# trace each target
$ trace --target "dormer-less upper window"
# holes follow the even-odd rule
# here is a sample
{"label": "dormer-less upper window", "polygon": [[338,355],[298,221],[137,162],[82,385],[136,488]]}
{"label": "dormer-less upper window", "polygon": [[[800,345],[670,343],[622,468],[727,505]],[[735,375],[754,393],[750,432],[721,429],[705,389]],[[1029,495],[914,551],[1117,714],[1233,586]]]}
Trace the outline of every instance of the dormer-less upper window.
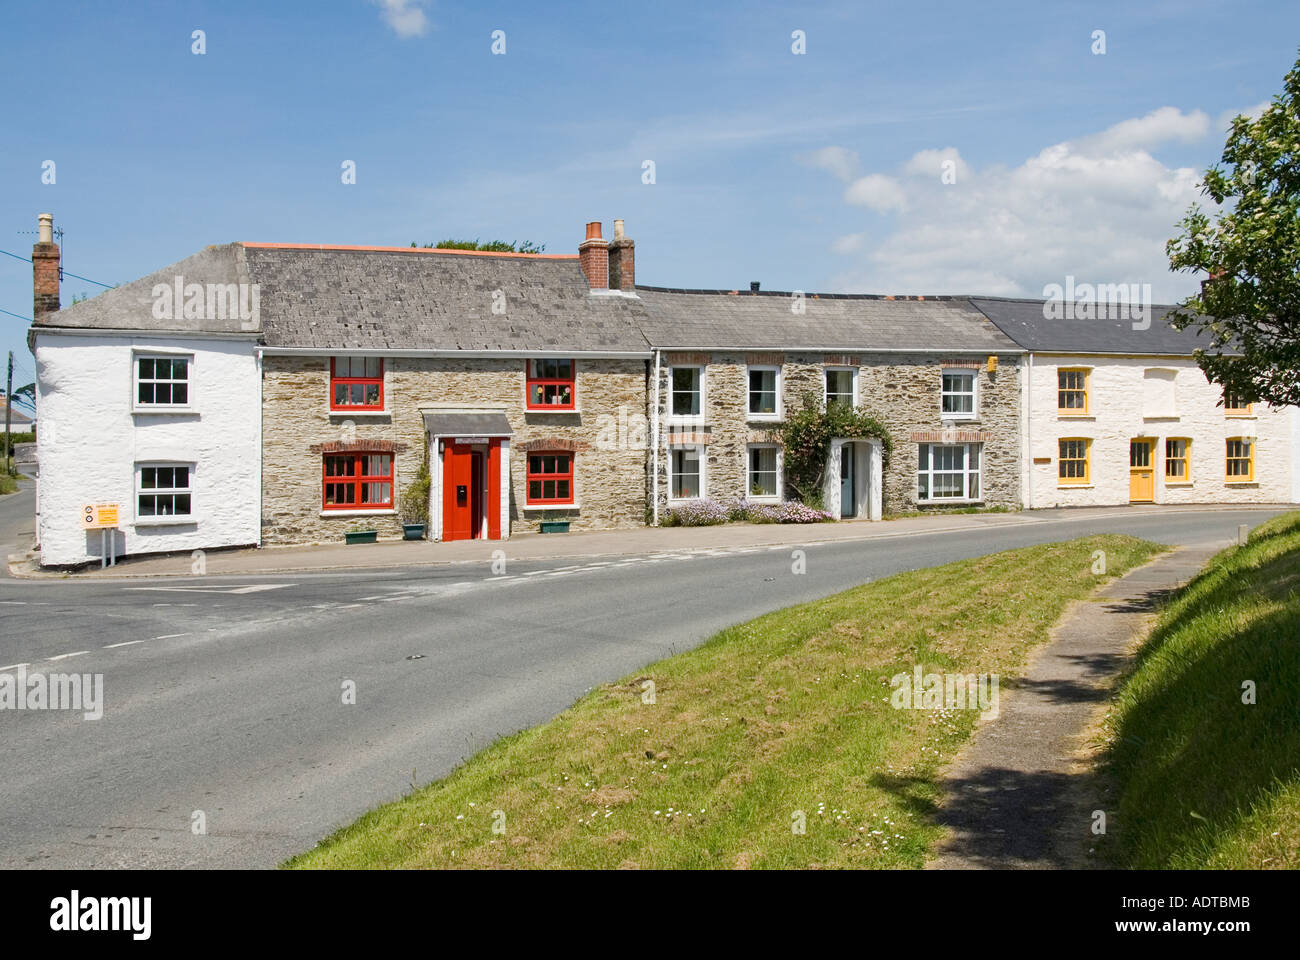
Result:
{"label": "dormer-less upper window", "polygon": [[332,410],[363,410],[382,411],[384,403],[383,376],[383,359],[378,357],[338,356],[331,359],[331,386],[330,405]]}
{"label": "dormer-less upper window", "polygon": [[136,356],[135,361],[136,384],[135,405],[139,407],[188,407],[190,403],[190,357]]}
{"label": "dormer-less upper window", "polygon": [[575,408],[576,398],[576,366],[574,360],[538,359],[528,361],[527,376],[527,408],[531,410],[571,410]]}

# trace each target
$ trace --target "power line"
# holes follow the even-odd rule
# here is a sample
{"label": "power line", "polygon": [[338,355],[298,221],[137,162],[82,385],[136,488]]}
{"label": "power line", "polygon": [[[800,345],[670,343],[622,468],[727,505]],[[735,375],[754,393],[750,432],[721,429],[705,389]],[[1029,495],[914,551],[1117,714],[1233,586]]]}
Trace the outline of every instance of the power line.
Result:
{"label": "power line", "polygon": [[0,312],[24,321],[30,323],[34,322],[32,318],[26,317],[6,310],[0,309]]}
{"label": "power line", "polygon": [[[60,271],[62,275],[98,285],[107,289],[112,289],[114,285],[105,283],[75,274],[60,267]],[[32,262],[31,258],[24,257],[4,250],[0,250],[1,253],[19,260],[30,263]]]}

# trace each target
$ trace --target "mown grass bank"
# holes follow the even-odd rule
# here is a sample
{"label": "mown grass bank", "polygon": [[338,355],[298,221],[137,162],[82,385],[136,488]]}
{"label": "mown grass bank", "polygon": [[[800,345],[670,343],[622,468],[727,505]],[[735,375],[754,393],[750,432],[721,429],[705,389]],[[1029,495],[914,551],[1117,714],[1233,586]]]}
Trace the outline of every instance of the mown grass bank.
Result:
{"label": "mown grass bank", "polygon": [[[920,867],[940,830],[928,821],[940,793],[936,779],[943,765],[971,734],[978,711],[895,710],[889,703],[889,678],[920,664],[928,671],[1012,677],[1070,603],[1162,550],[1130,537],[1107,535],[1021,549],[894,576],[724,630],[702,646],[594,691],[546,724],[504,739],[473,758],[447,778],[372,812],[287,865],[302,868],[454,867]],[[1109,577],[1092,574],[1093,551],[1106,550]],[[806,833],[791,830],[800,811],[806,819]],[[654,682],[654,703],[644,703],[647,679]]]}
{"label": "mown grass bank", "polygon": [[[1246,545],[1221,552],[1167,607],[1144,645],[1107,721],[1107,764],[1121,790],[1107,855],[1116,865],[1141,868],[1300,868],[1300,513],[1272,519],[1255,530]],[[1253,682],[1255,703],[1244,703],[1246,681]]]}

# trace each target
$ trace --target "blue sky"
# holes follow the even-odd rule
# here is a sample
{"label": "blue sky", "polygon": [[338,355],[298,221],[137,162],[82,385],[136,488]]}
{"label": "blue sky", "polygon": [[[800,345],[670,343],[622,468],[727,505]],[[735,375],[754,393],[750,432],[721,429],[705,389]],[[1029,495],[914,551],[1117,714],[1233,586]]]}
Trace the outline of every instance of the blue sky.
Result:
{"label": "blue sky", "polygon": [[[575,253],[586,220],[624,218],[637,246],[637,277],[646,284],[829,291],[1040,295],[1044,284],[1063,281],[1150,282],[1158,300],[1186,294],[1195,281],[1166,274],[1162,247],[1202,173],[1222,150],[1225,117],[1257,107],[1278,92],[1300,44],[1300,3],[1212,2],[844,3],[475,3],[345,0],[327,2],[137,2],[8,4],[0,46],[4,146],[0,153],[0,249],[29,255],[38,212],[50,211],[65,234],[65,269],[106,283],[127,282],[211,244],[237,240],[402,245],[451,237],[543,241],[549,253]],[[31,316],[30,265],[0,256],[0,309]],[[15,350],[22,383],[33,368],[22,321],[0,314],[0,348]],[[68,279],[63,302],[97,286]],[[491,53],[493,30],[505,31],[506,55]],[[356,162],[356,184],[340,183],[344,160]],[[206,54],[191,53],[195,29],[206,31]],[[792,53],[792,31],[806,32],[806,54]],[[40,182],[45,160],[56,162],[56,184]],[[1105,30],[1106,54],[1092,53],[1094,30]],[[645,160],[655,162],[656,183],[641,183]],[[941,182],[945,159],[957,182]]]}

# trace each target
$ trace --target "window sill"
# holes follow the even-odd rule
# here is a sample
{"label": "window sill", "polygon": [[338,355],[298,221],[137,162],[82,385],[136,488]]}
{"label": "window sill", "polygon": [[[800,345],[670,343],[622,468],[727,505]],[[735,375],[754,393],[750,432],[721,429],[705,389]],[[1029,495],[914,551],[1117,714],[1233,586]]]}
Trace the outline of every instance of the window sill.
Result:
{"label": "window sill", "polygon": [[173,415],[177,414],[194,415],[198,413],[198,410],[190,406],[149,406],[145,407],[132,407],[131,413],[138,415]]}
{"label": "window sill", "polygon": [[1152,414],[1143,416],[1143,421],[1176,421],[1180,419],[1180,415],[1173,413],[1167,414]]}
{"label": "window sill", "polygon": [[366,509],[340,509],[322,510],[318,513],[321,518],[334,517],[384,516],[393,516],[397,513],[396,509],[391,508],[370,510]]}
{"label": "window sill", "polygon": [[970,414],[956,414],[940,412],[940,423],[947,422],[978,423],[980,419],[978,415]]}
{"label": "window sill", "polygon": [[580,509],[580,503],[576,503],[553,504],[526,504],[521,508],[526,512],[567,511],[576,511]]}
{"label": "window sill", "polygon": [[1251,413],[1249,414],[1225,413],[1225,419],[1240,420],[1254,420],[1258,418],[1255,414]]}
{"label": "window sill", "polygon": [[387,409],[379,410],[371,408],[343,409],[330,408],[327,414],[331,417],[347,418],[356,417],[392,417],[392,412]]}
{"label": "window sill", "polygon": [[706,419],[702,416],[697,417],[666,417],[664,421],[665,426],[698,427],[703,427],[707,425]]}
{"label": "window sill", "polygon": [[1073,414],[1058,412],[1058,419],[1063,420],[1095,420],[1097,416],[1090,414]]}
{"label": "window sill", "polygon": [[1058,484],[1058,490],[1094,489],[1096,486],[1090,483],[1086,484]]}
{"label": "window sill", "polygon": [[559,407],[529,406],[525,405],[524,412],[528,414],[574,415],[580,415],[582,411],[580,407]]}
{"label": "window sill", "polygon": [[1194,486],[1194,482],[1190,481],[1172,481],[1166,480],[1163,485],[1167,488],[1171,488],[1190,487]]}
{"label": "window sill", "polygon": [[188,525],[194,525],[198,521],[192,516],[183,517],[174,515],[166,517],[147,517],[135,519],[133,523],[134,527],[154,527]]}
{"label": "window sill", "polygon": [[916,502],[918,507],[923,506],[933,506],[956,505],[962,506],[979,505],[985,502],[981,499],[952,498],[936,500],[932,499],[920,499],[918,498]]}
{"label": "window sill", "polygon": [[1234,486],[1238,487],[1253,486],[1257,486],[1259,482],[1254,480],[1224,480],[1225,486]]}
{"label": "window sill", "polygon": [[781,414],[761,413],[747,413],[747,420],[750,422],[780,422],[783,418]]}

